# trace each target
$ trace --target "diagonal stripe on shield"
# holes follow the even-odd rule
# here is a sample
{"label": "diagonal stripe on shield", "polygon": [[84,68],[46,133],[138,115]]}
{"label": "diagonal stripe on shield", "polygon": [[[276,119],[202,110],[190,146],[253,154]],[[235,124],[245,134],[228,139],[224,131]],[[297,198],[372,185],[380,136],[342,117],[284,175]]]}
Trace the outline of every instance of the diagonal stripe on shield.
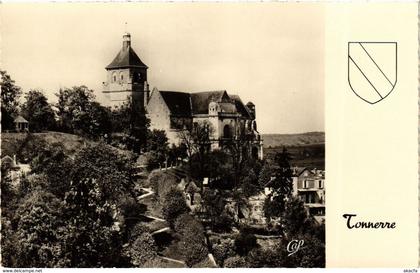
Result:
{"label": "diagonal stripe on shield", "polygon": [[350,87],[357,96],[363,100],[371,104],[374,104],[382,100],[386,97],[393,91],[397,81],[397,42],[348,42],[348,79]]}

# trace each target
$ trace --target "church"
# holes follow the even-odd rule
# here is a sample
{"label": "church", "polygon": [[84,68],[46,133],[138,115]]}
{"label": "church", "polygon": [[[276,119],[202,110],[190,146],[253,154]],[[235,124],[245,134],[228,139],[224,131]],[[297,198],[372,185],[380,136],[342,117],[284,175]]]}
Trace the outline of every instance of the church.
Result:
{"label": "church", "polygon": [[160,90],[156,87],[150,92],[147,76],[147,66],[140,59],[131,46],[131,36],[126,32],[123,36],[123,46],[112,62],[105,68],[107,72],[107,81],[103,83],[103,92],[107,100],[107,105],[113,107],[120,105],[130,99],[134,104],[143,106],[147,110],[147,115],[150,120],[150,129],[164,130],[170,144],[180,145],[180,131],[189,130],[199,124],[204,122],[212,126],[211,149],[222,149],[224,143],[230,140],[239,138],[246,139],[249,147],[249,152],[253,157],[263,159],[263,148],[261,136],[257,130],[255,105],[251,102],[244,104],[238,95],[230,94],[225,90],[217,90],[201,92],[187,92]]}

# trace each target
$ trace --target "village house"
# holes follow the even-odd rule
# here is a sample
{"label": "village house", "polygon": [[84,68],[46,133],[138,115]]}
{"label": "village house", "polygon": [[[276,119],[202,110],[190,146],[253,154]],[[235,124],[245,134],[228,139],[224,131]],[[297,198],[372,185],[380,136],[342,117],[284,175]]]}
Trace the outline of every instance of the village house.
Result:
{"label": "village house", "polygon": [[226,142],[240,138],[247,141],[249,154],[256,158],[263,159],[263,148],[261,136],[257,130],[255,105],[250,101],[245,105],[237,95],[230,94],[225,90],[198,92],[163,91],[156,88],[150,93],[147,78],[147,67],[140,59],[131,46],[131,36],[128,32],[123,37],[123,45],[120,51],[111,63],[106,67],[107,73],[107,81],[103,83],[103,92],[108,99],[108,105],[114,107],[122,104],[130,98],[134,104],[144,107],[150,120],[150,129],[165,130],[170,144],[179,144],[181,140],[179,136],[185,130],[190,130],[195,126],[205,123],[212,127],[210,139],[212,149],[221,149]]}
{"label": "village house", "polygon": [[305,206],[309,212],[316,220],[320,222],[325,219],[325,171],[315,169],[311,170],[307,168],[302,168],[294,167],[293,170],[293,188],[292,195],[299,197],[303,201]]}
{"label": "village house", "polygon": [[13,156],[13,158],[7,155],[1,159],[1,168],[2,172],[7,172],[7,175],[9,175],[12,183],[12,186],[16,188],[18,187],[23,177],[29,173],[30,171],[30,165],[28,164],[22,164],[18,163],[16,159],[16,155]]}

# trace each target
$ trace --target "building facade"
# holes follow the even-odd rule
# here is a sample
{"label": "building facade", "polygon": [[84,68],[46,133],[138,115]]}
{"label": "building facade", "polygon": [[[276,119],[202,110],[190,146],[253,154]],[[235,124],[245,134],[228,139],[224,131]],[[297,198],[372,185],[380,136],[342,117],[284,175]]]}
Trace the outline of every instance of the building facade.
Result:
{"label": "building facade", "polygon": [[220,149],[228,141],[241,139],[246,140],[248,151],[253,157],[263,159],[262,140],[257,130],[255,106],[251,101],[245,105],[237,95],[228,94],[226,90],[186,93],[188,92],[163,91],[156,88],[150,93],[147,78],[147,67],[140,59],[131,47],[131,36],[128,32],[123,35],[123,44],[121,50],[110,64],[106,67],[107,73],[107,81],[103,83],[103,92],[108,99],[107,105],[111,107],[121,105],[130,98],[135,105],[140,105],[146,109],[150,124],[150,129],[165,130],[170,144],[178,145],[180,141],[180,134],[185,130],[190,130],[201,123],[211,124],[212,132],[210,137],[212,149]]}
{"label": "building facade", "polygon": [[300,198],[304,202],[304,206],[308,209],[309,213],[318,221],[321,222],[325,219],[325,172],[322,170],[313,169],[315,170],[310,170],[306,168],[293,168],[293,189],[292,194]]}
{"label": "building facade", "polygon": [[148,67],[142,62],[131,46],[131,36],[128,32],[123,35],[123,41],[122,48],[112,62],[105,68],[107,72],[107,78],[106,82],[103,82],[103,91],[102,91],[107,99],[106,104],[107,106],[114,107],[119,106],[131,99],[132,99],[134,104],[144,106],[149,94],[149,87],[147,81],[147,71]]}
{"label": "building facade", "polygon": [[221,149],[226,142],[236,140],[240,138],[244,139],[249,146],[249,152],[253,157],[263,159],[262,141],[256,126],[255,111],[255,106],[251,103],[244,105],[241,100],[237,95],[230,95],[224,90],[188,93],[184,92],[166,91],[161,91],[154,87],[146,108],[150,121],[150,129],[165,130],[170,143],[178,145],[181,141],[180,134],[184,130],[190,130],[195,126],[202,124],[208,124],[212,127],[210,138],[212,149]]}

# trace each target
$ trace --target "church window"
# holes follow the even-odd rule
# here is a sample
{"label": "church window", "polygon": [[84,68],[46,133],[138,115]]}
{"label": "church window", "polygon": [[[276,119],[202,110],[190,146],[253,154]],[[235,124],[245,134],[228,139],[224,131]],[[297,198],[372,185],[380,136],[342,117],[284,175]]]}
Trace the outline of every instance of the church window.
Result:
{"label": "church window", "polygon": [[117,80],[117,78],[116,73],[113,73],[113,82],[116,82]]}
{"label": "church window", "polygon": [[231,138],[231,132],[230,127],[229,125],[225,125],[223,130],[223,134],[224,138]]}
{"label": "church window", "polygon": [[124,77],[123,73],[120,73],[120,80],[123,81]]}

